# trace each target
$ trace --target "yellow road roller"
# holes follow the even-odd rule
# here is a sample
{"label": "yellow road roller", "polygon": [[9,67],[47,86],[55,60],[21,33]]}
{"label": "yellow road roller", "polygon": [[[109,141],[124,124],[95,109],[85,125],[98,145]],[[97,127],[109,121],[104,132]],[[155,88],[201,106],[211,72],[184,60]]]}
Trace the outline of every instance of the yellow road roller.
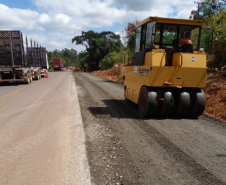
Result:
{"label": "yellow road roller", "polygon": [[185,117],[189,116],[196,117],[200,116],[204,111],[206,103],[206,98],[203,89],[206,85],[207,70],[206,63],[206,53],[210,51],[211,49],[213,33],[212,29],[201,27],[205,24],[203,20],[196,20],[180,19],[153,17],[149,17],[136,25],[136,38],[128,43],[135,43],[135,56],[132,61],[134,62],[125,64],[121,69],[124,80],[124,95],[126,100],[130,100],[138,105],[139,111],[142,117],[159,116],[167,117],[172,116]]}

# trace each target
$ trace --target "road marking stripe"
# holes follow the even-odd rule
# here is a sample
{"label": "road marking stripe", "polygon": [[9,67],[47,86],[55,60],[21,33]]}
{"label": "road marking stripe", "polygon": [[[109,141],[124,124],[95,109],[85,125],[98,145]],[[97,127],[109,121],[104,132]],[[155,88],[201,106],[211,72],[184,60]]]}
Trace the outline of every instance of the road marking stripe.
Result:
{"label": "road marking stripe", "polygon": [[40,83],[41,81],[41,80],[37,82],[31,84],[31,86],[34,86]]}
{"label": "road marking stripe", "polygon": [[28,87],[27,85],[26,87],[24,87],[20,89],[17,90],[5,95],[0,97],[0,101],[3,97],[4,98],[16,92],[18,92]]}
{"label": "road marking stripe", "polygon": [[14,94],[12,94],[3,98],[0,99],[0,102],[12,96],[13,96],[19,92],[14,92]]}
{"label": "road marking stripe", "polygon": [[39,80],[39,81],[28,85],[24,87],[14,91],[10,93],[0,97],[0,102],[16,94],[20,91],[30,86],[34,86],[41,82],[43,79]]}

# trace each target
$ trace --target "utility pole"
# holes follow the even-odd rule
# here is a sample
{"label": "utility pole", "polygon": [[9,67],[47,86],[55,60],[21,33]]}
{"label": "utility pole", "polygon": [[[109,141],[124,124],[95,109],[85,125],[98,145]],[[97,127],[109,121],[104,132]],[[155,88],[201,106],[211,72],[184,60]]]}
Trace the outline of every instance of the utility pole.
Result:
{"label": "utility pole", "polygon": [[200,8],[199,5],[202,3],[200,2],[196,1],[198,2],[194,1],[195,4],[198,4],[198,19],[199,21],[199,12]]}

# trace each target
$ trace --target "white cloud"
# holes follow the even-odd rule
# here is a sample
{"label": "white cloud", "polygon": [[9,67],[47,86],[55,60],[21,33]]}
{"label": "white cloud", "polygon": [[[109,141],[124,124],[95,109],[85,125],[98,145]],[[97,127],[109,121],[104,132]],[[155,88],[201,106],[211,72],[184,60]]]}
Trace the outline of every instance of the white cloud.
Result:
{"label": "white cloud", "polygon": [[3,10],[7,10],[10,9],[6,6],[2,4],[0,4],[0,8],[3,12]]}
{"label": "white cloud", "polygon": [[[71,49],[72,48],[77,50],[78,52],[81,51],[85,50],[85,47],[81,45],[77,45],[74,43],[72,43],[72,37],[76,36],[71,32],[62,33],[58,32],[50,32],[46,35],[42,33],[30,34],[26,34],[29,40],[32,38],[33,43],[34,41],[40,45],[41,45],[47,49],[48,51],[52,51],[56,49],[61,50],[65,48]],[[30,46],[30,41],[29,44]]]}
{"label": "white cloud", "polygon": [[25,27],[27,29],[35,29],[35,25],[33,21],[35,19],[39,16],[38,12],[27,9],[24,9],[10,8],[2,4],[0,4],[0,20],[1,24],[0,25],[0,29],[10,29],[21,28]]}
{"label": "white cloud", "polygon": [[[71,43],[71,39],[75,36],[81,34],[81,31],[85,31],[88,29],[100,28],[104,31],[112,31],[105,28],[106,27],[110,27],[116,23],[124,24],[125,27],[128,22],[134,22],[136,18],[140,21],[150,16],[173,17],[177,17],[188,18],[192,9],[196,9],[196,6],[193,0],[182,1],[180,0],[163,0],[165,1],[157,0],[144,0],[140,1],[134,0],[78,0],[33,0],[34,5],[36,5],[37,10],[13,8],[8,7],[0,3],[0,29],[19,29],[24,33],[28,33],[29,37],[43,45],[49,50],[68,48],[73,48],[79,51],[83,50],[86,48]],[[117,30],[121,36],[123,28]]]}

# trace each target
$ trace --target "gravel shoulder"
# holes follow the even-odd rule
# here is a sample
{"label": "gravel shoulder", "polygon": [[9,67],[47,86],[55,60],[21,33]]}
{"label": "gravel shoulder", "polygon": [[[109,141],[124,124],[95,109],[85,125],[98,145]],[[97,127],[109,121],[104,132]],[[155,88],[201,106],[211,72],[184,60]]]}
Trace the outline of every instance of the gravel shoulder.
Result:
{"label": "gravel shoulder", "polygon": [[123,92],[123,85],[93,75],[88,73],[76,72],[74,74],[76,83],[86,138],[88,161],[90,166],[91,178],[92,184],[140,184],[170,184],[174,185],[189,184],[222,184],[226,184],[226,126],[222,123],[220,124],[212,120],[202,116],[198,119],[143,119],[139,116],[137,106],[131,102],[124,101]]}

